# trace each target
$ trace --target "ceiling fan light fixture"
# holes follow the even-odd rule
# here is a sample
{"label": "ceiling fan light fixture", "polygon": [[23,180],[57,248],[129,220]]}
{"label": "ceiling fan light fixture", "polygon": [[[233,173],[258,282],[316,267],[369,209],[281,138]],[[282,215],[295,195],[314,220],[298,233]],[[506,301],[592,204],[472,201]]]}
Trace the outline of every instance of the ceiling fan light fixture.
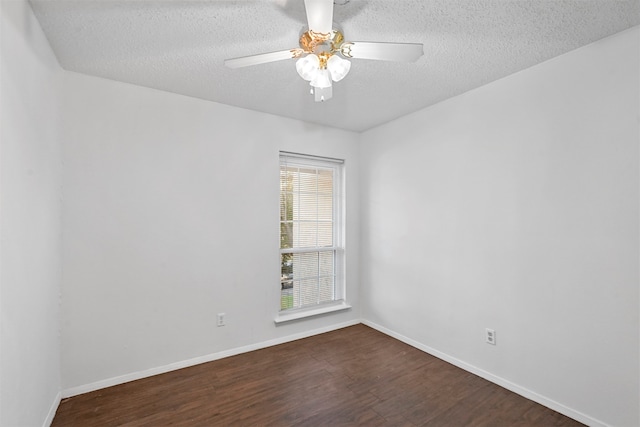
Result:
{"label": "ceiling fan light fixture", "polygon": [[314,54],[310,54],[301,58],[296,61],[296,69],[298,73],[304,80],[311,81],[317,77],[319,69],[319,58]]}
{"label": "ceiling fan light fixture", "polygon": [[334,82],[337,82],[341,80],[347,75],[350,70],[351,62],[338,56],[334,54],[328,59],[327,64],[327,69],[329,70],[331,77]]}
{"label": "ceiling fan light fixture", "polygon": [[336,82],[340,81],[349,73],[351,65],[350,58],[360,59],[411,62],[418,60],[424,53],[422,43],[404,43],[345,41],[343,32],[333,21],[333,4],[344,5],[351,0],[303,0],[307,19],[308,26],[302,29],[299,36],[299,47],[292,49],[229,59],[225,60],[225,65],[231,68],[237,68],[296,58],[296,69],[301,78],[310,82],[311,87],[310,92],[318,103],[332,98],[332,81]]}
{"label": "ceiling fan light fixture", "polygon": [[321,88],[319,89],[327,88],[332,86],[331,80],[331,76],[328,70],[326,68],[322,69],[319,69],[315,76],[310,83],[315,89]]}

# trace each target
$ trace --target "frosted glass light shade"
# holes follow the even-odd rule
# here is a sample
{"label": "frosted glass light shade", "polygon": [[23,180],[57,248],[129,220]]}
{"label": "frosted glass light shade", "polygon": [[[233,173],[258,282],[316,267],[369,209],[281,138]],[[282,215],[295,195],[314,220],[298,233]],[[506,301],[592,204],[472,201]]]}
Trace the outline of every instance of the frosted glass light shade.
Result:
{"label": "frosted glass light shade", "polygon": [[304,80],[311,81],[317,76],[319,69],[319,61],[318,57],[314,54],[310,54],[306,56],[301,58],[296,61],[296,69],[298,73]]}
{"label": "frosted glass light shade", "polygon": [[347,60],[342,58],[337,55],[332,55],[327,62],[327,68],[331,75],[333,81],[337,82],[343,79],[348,73],[350,69],[351,63]]}
{"label": "frosted glass light shade", "polygon": [[331,82],[331,77],[329,71],[326,69],[320,69],[310,83],[312,87],[319,88],[326,88],[331,87],[332,83]]}

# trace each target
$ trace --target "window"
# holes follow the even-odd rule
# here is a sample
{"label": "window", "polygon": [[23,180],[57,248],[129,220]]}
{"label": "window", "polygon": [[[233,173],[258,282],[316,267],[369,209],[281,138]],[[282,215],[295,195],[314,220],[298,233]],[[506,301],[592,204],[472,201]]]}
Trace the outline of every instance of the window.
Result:
{"label": "window", "polygon": [[344,263],[343,234],[342,189],[343,161],[337,160],[282,153],[280,159],[280,216],[281,300],[280,307],[281,311],[313,307],[344,299],[344,278],[343,269]]}

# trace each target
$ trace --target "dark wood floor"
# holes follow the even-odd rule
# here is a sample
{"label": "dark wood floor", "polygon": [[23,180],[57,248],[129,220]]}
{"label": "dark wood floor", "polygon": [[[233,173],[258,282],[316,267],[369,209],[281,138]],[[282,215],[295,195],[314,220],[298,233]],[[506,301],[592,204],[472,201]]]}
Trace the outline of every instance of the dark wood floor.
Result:
{"label": "dark wood floor", "polygon": [[582,426],[573,420],[363,325],[357,325],[336,331],[108,388],[63,400],[53,422],[53,426],[250,426],[331,426],[344,425],[391,426]]}

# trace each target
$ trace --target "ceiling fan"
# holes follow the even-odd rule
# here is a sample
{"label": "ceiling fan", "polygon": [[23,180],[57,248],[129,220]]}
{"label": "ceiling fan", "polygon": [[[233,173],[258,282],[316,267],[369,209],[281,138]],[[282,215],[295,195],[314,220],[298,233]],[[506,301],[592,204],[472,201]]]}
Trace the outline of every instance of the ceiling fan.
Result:
{"label": "ceiling fan", "polygon": [[416,43],[358,42],[345,42],[343,32],[333,24],[333,12],[334,0],[304,0],[308,26],[301,34],[298,48],[224,60],[225,66],[232,68],[237,68],[296,58],[296,70],[301,77],[311,83],[311,92],[316,102],[321,102],[332,98],[332,81],[337,82],[343,79],[350,70],[351,64],[348,58],[411,62],[417,60],[423,53],[423,45]]}

